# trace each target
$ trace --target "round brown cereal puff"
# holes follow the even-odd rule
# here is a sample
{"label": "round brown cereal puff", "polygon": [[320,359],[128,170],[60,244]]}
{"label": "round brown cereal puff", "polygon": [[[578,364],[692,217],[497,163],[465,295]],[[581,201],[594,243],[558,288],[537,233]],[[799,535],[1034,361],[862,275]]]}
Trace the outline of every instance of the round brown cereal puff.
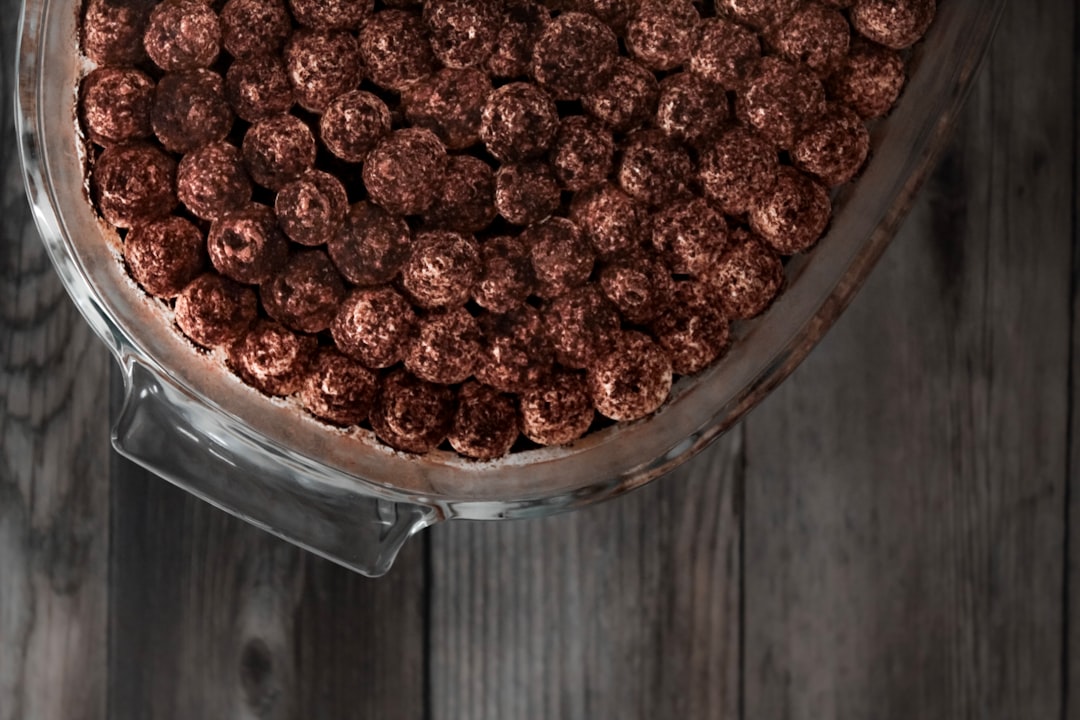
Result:
{"label": "round brown cereal puff", "polygon": [[694,174],[693,163],[687,150],[657,130],[645,130],[635,132],[627,138],[617,172],[620,187],[630,196],[648,205],[657,206],[672,202],[689,194],[688,182]]}
{"label": "round brown cereal puff", "polygon": [[378,379],[377,375],[359,363],[330,348],[320,348],[308,368],[297,396],[304,408],[320,419],[342,427],[356,425],[367,419],[376,395]]}
{"label": "round brown cereal puff", "polygon": [[585,375],[578,373],[558,372],[540,382],[539,386],[522,394],[519,401],[522,433],[532,441],[544,446],[565,445],[584,436],[592,424],[595,414]]}
{"label": "round brown cereal puff", "polygon": [[143,38],[143,43],[147,54],[159,68],[167,72],[173,72],[210,67],[217,58],[221,45],[221,29],[218,16],[207,4],[198,0],[164,0],[155,7],[150,14]]}
{"label": "round brown cereal puff", "polygon": [[631,251],[641,246],[647,237],[648,212],[631,197],[613,185],[606,183],[586,192],[575,195],[570,210],[570,219],[578,225],[597,253],[602,257],[614,257]]}
{"label": "round brown cereal puff", "polygon": [[279,228],[272,208],[257,204],[251,204],[244,209],[226,213],[212,223],[207,241],[210,259],[217,271],[229,278],[245,284],[259,284],[269,279],[284,265],[288,257],[288,242]]}
{"label": "round brown cereal puff", "polygon": [[651,326],[653,334],[670,359],[673,372],[682,375],[693,375],[709,366],[727,350],[730,336],[728,320],[721,309],[714,304],[703,299],[701,289],[693,287],[695,283],[685,282],[676,284],[674,300],[668,309],[658,315]]}
{"label": "round brown cereal puff", "polygon": [[831,204],[827,189],[819,183],[793,168],[783,166],[779,171],[776,184],[770,192],[756,199],[749,215],[751,228],[780,254],[789,255],[806,250],[818,241],[828,224],[831,214]]}
{"label": "round brown cereal puff", "polygon": [[303,26],[319,30],[357,30],[368,16],[372,14],[374,6],[374,0],[289,0],[289,6],[296,21]]}
{"label": "round brown cereal puff", "polygon": [[728,100],[721,86],[711,83],[692,73],[685,72],[669,76],[660,85],[660,93],[656,118],[656,126],[673,140],[691,145],[699,145],[716,137],[722,130],[729,115]]}
{"label": "round brown cereal puff", "polygon": [[434,132],[450,150],[461,150],[479,143],[482,113],[492,88],[491,82],[487,75],[475,69],[461,69],[445,68],[410,85],[402,91],[402,105],[407,119],[411,125],[428,129]]}
{"label": "round brown cereal puff", "polygon": [[326,31],[300,30],[292,34],[285,47],[284,58],[289,78],[295,90],[296,98],[300,105],[306,109],[317,113],[321,112],[339,95],[357,87],[361,79],[361,60],[356,38],[350,33],[343,31]]}
{"label": "round brown cereal puff", "polygon": [[202,233],[194,224],[180,217],[171,216],[134,226],[125,236],[123,252],[128,269],[134,279],[150,294],[164,298],[174,298],[193,280],[201,273],[206,263],[205,239]]}
{"label": "round brown cereal puff", "polygon": [[278,190],[305,174],[314,164],[316,153],[315,139],[307,125],[299,118],[283,114],[262,119],[252,125],[245,133],[242,144],[242,154],[249,174],[256,183],[272,190]]}
{"label": "round brown cereal puff", "polygon": [[797,129],[803,120],[825,110],[825,91],[818,77],[804,66],[795,65],[773,56],[763,58],[756,71],[748,78],[745,90],[738,95],[736,102],[736,111],[739,119],[759,132],[761,136],[783,149],[790,149],[794,144]]}
{"label": "round brown cereal puff", "polygon": [[427,231],[417,234],[412,246],[410,255],[402,268],[402,286],[417,306],[427,309],[463,305],[471,296],[480,271],[480,258],[477,243],[471,236],[447,231]]}
{"label": "round brown cereal puff", "polygon": [[352,283],[363,286],[383,284],[393,280],[410,254],[411,233],[407,224],[402,218],[391,215],[381,207],[365,202],[360,202],[351,207],[340,230],[330,238],[328,248],[331,258],[343,276]]}
{"label": "round brown cereal puff", "polygon": [[82,18],[81,27],[81,44],[84,55],[99,66],[131,66],[139,64],[147,59],[143,42],[144,33],[155,4],[152,0],[87,0]]}
{"label": "round brown cereal puff", "polygon": [[99,67],[90,72],[82,81],[79,92],[79,106],[83,129],[92,142],[102,146],[132,141],[150,137],[153,133],[150,118],[151,107],[153,102],[155,83],[148,75],[136,69]]}
{"label": "round brown cereal puff", "polygon": [[659,86],[652,72],[629,59],[620,57],[616,62],[610,77],[606,82],[588,93],[582,99],[582,105],[589,114],[603,122],[615,132],[626,133],[643,125],[655,115],[659,94]]}
{"label": "round brown cereal puff", "polygon": [[327,329],[333,321],[346,294],[344,283],[324,250],[303,250],[291,256],[284,266],[260,287],[260,298],[264,309],[270,318],[298,332],[317,333]]}
{"label": "round brown cereal puff", "polygon": [[616,308],[605,296],[596,284],[589,284],[570,290],[553,301],[547,309],[545,315],[549,334],[556,352],[556,361],[568,368],[585,368],[590,366],[597,356],[604,353],[620,329],[620,319]]}
{"label": "round brown cereal puff", "polygon": [[500,215],[512,224],[525,226],[541,221],[550,216],[559,209],[561,202],[561,191],[553,170],[548,165],[538,162],[504,164],[495,175],[495,206]]}
{"label": "round brown cereal puff", "polygon": [[498,32],[492,53],[485,62],[485,67],[492,76],[499,78],[514,78],[526,76],[529,72],[534,46],[550,19],[549,11],[542,5],[530,0],[507,0],[504,21]]}
{"label": "round brown cereal puff", "polygon": [[634,331],[625,331],[620,334],[608,353],[598,358],[588,373],[589,390],[595,407],[602,415],[617,421],[632,421],[646,417],[660,408],[668,397],[673,382],[671,361],[663,350],[645,334]]}
{"label": "round brown cereal puff", "polygon": [[317,346],[315,337],[299,335],[277,323],[259,319],[251,328],[229,346],[227,353],[227,364],[246,384],[269,395],[286,396],[293,394],[301,388],[308,371],[309,364]]}
{"label": "round brown cereal puff", "polygon": [[855,0],[850,13],[851,22],[858,33],[872,41],[889,48],[899,50],[909,47],[922,38],[932,22],[936,12],[936,0]]}
{"label": "round brown cereal puff", "polygon": [[458,307],[430,313],[418,321],[417,333],[411,342],[404,359],[405,367],[420,379],[439,384],[458,384],[471,377],[478,363],[482,347],[480,328],[476,320],[463,308]]}
{"label": "round brown cereal puff", "polygon": [[565,117],[561,122],[549,155],[550,162],[559,181],[565,189],[575,192],[588,189],[603,182],[612,171],[615,145],[611,132],[591,118],[578,115]]}
{"label": "round brown cereal puff", "polygon": [[458,392],[457,407],[448,439],[452,447],[461,455],[481,461],[497,459],[509,453],[520,433],[520,424],[513,397],[471,380],[464,384]]}
{"label": "round brown cereal puff", "polygon": [[600,286],[608,299],[612,301],[624,318],[630,323],[642,325],[647,324],[670,305],[674,290],[674,285],[670,272],[661,260],[643,251],[617,258],[601,269],[599,280]]}
{"label": "round brown cereal puff", "polygon": [[707,273],[720,257],[727,245],[728,229],[724,214],[704,198],[695,198],[668,206],[654,216],[652,224],[652,244],[665,260],[672,273],[696,276]]}
{"label": "round brown cereal puff", "polygon": [[420,17],[414,13],[393,9],[378,11],[364,23],[358,35],[360,56],[367,76],[377,84],[395,91],[401,91],[411,82],[430,74],[436,67],[435,58],[425,36],[425,29]]}
{"label": "round brown cereal puff", "polygon": [[523,237],[530,247],[533,271],[537,282],[536,294],[544,298],[555,298],[570,289],[585,283],[591,274],[594,263],[594,255],[590,244],[582,235],[576,224],[564,218],[554,217],[528,228]]}
{"label": "round brown cereal puff", "polygon": [[177,164],[172,158],[157,148],[147,144],[135,143],[110,146],[101,153],[91,169],[91,194],[95,205],[105,220],[117,227],[128,228],[139,222],[160,218],[169,215],[177,203],[174,187]]}
{"label": "round brown cereal puff", "polygon": [[220,20],[223,46],[228,53],[237,59],[271,55],[278,52],[282,48],[292,29],[290,16],[283,0],[228,0],[221,9]]}
{"label": "round brown cereal puff", "polygon": [[502,87],[490,94],[482,113],[480,136],[490,153],[502,162],[514,162],[540,156],[548,149],[558,130],[559,118],[555,103],[541,88],[525,83],[512,83]]}
{"label": "round brown cereal puff", "polygon": [[283,60],[277,55],[263,55],[234,61],[227,70],[225,81],[225,94],[230,105],[238,117],[248,122],[253,123],[265,118],[288,112],[295,103],[294,92]]}
{"label": "round brown cereal puff", "polygon": [[382,100],[373,94],[362,90],[353,90],[341,94],[329,103],[319,121],[320,138],[328,150],[337,157],[347,162],[361,162],[374,147],[380,139],[391,131],[392,120],[390,110]]}
{"label": "round brown cereal puff", "polygon": [[725,12],[733,18],[758,30],[766,30],[782,23],[788,19],[797,9],[801,0],[716,0],[717,10]]}
{"label": "round brown cereal puff", "polygon": [[454,417],[456,393],[449,387],[426,382],[415,377],[399,368],[383,378],[370,420],[377,437],[391,447],[401,451],[420,454],[433,450],[445,440],[450,430]]}
{"label": "round brown cereal puff", "polygon": [[778,156],[774,149],[755,132],[743,127],[736,127],[724,132],[701,153],[699,176],[705,194],[729,215],[743,215],[749,211],[756,195],[769,192],[775,183],[779,164]]}
{"label": "round brown cereal puff", "polygon": [[640,0],[638,10],[627,26],[625,40],[627,48],[631,56],[653,70],[667,71],[683,65],[690,57],[698,34],[701,19],[693,4],[688,0]]}
{"label": "round brown cereal puff", "polygon": [[702,24],[698,39],[692,51],[689,69],[695,74],[712,83],[717,84],[729,90],[738,90],[743,87],[748,76],[757,66],[761,57],[761,44],[758,36],[743,26],[719,17],[706,19]]}
{"label": "round brown cereal puff", "polygon": [[485,228],[495,219],[497,212],[495,205],[495,178],[489,165],[477,158],[465,155],[448,157],[444,178],[433,205],[424,215],[424,222],[427,227],[467,233],[479,232]]}
{"label": "round brown cereal puff", "polygon": [[713,295],[732,319],[747,319],[757,316],[765,310],[779,293],[784,281],[784,266],[778,256],[764,241],[750,235],[746,241],[733,245],[704,280],[713,288]]}
{"label": "round brown cereal puff", "polygon": [[364,184],[372,201],[393,213],[403,215],[418,215],[430,208],[436,198],[442,179],[447,158],[444,146],[430,130],[410,128],[395,131],[381,140],[369,154],[364,164],[363,175]]}
{"label": "round brown cereal puff", "polygon": [[176,185],[178,198],[196,217],[206,220],[213,220],[227,212],[244,208],[251,200],[252,186],[246,172],[240,151],[236,146],[224,141],[217,141],[203,146],[185,155],[178,165]]}
{"label": "round brown cereal puff", "polygon": [[524,305],[512,312],[504,314],[487,314],[480,318],[484,344],[476,374],[478,380],[503,392],[520,393],[534,386],[551,371],[553,360],[553,351],[539,312],[530,306]]}
{"label": "round brown cereal puff", "polygon": [[227,344],[239,338],[255,322],[258,312],[256,295],[253,290],[212,272],[208,272],[198,277],[186,286],[178,296],[175,303],[175,322],[185,336],[203,347],[212,348]]}
{"label": "round brown cereal puff", "polygon": [[346,192],[341,182],[334,176],[318,170],[312,170],[300,178],[284,186],[277,194],[275,200],[275,211],[280,226],[287,236],[296,243],[307,246],[316,246],[325,244],[335,237],[342,226],[349,207]]}
{"label": "round brown cereal puff", "polygon": [[198,69],[184,72],[169,73],[162,77],[155,88],[154,99],[151,111],[151,124],[155,134],[166,150],[177,153],[186,153],[208,143],[224,139],[233,125],[233,113],[224,96],[224,82],[220,75],[208,70]]}
{"label": "round brown cereal puff", "polygon": [[416,320],[414,312],[407,300],[391,287],[356,289],[342,303],[339,311],[331,326],[331,333],[338,350],[374,370],[389,367],[403,360]]}
{"label": "round brown cereal puff", "polygon": [[493,52],[504,18],[502,0],[428,0],[424,3],[423,20],[430,33],[429,40],[435,57],[446,66],[452,68],[464,68],[482,65]]}
{"label": "round brown cereal puff", "polygon": [[474,298],[477,304],[486,309],[496,313],[508,312],[522,305],[532,291],[535,282],[533,274],[529,247],[522,239],[511,237],[496,237],[485,242],[480,246],[482,268],[474,292]]}
{"label": "round brown cereal puff", "polygon": [[852,108],[864,119],[874,119],[887,114],[899,96],[906,81],[906,71],[903,57],[896,51],[863,42],[853,44],[851,51],[828,81],[829,94],[831,98]]}
{"label": "round brown cereal puff", "polygon": [[813,2],[807,2],[789,19],[770,33],[768,42],[780,55],[791,62],[804,63],[823,78],[835,69],[847,54],[850,46],[850,28],[843,14],[838,10]]}
{"label": "round brown cereal puff", "polygon": [[796,167],[817,177],[828,186],[835,186],[848,182],[861,170],[869,154],[870,144],[869,131],[855,112],[843,105],[834,105],[824,114],[810,119],[803,125],[791,155]]}
{"label": "round brown cereal puff", "polygon": [[532,64],[532,76],[559,99],[574,99],[579,98],[604,83],[610,75],[618,55],[618,41],[611,29],[594,16],[576,12],[567,12],[560,15],[549,22],[534,45]]}

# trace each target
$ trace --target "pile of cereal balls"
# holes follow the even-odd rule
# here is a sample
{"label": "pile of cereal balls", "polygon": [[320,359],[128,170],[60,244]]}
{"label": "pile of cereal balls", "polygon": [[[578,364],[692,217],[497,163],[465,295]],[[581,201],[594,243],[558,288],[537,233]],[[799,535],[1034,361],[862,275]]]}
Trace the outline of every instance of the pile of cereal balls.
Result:
{"label": "pile of cereal balls", "polygon": [[905,81],[905,49],[920,39],[934,17],[935,0],[229,0],[86,0],[81,25],[82,51],[96,66],[80,84],[79,121],[91,144],[90,189],[97,212],[120,231],[127,271],[147,293],[173,305],[177,328],[200,347],[221,350],[228,367],[247,384],[269,395],[290,397],[331,425],[366,427],[393,449],[422,454],[444,445],[469,458],[494,459],[518,449],[571,443],[599,426],[644,418],[664,405],[675,377],[700,372],[726,353],[731,322],[761,314],[783,287],[783,257],[811,248],[831,220],[830,188],[850,181],[866,162],[870,139],[865,123],[890,111]]}

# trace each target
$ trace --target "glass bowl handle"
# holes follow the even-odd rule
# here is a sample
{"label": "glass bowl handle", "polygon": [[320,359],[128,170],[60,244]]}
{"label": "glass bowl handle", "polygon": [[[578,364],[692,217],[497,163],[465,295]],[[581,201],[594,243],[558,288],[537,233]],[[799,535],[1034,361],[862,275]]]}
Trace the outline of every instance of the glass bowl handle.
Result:
{"label": "glass bowl handle", "polygon": [[312,478],[280,452],[269,452],[255,441],[227,427],[187,392],[131,355],[120,362],[125,374],[125,403],[112,431],[112,442],[117,451],[134,462],[221,509],[315,553],[370,577],[386,574],[407,538],[438,519],[436,509],[363,494],[356,488]]}

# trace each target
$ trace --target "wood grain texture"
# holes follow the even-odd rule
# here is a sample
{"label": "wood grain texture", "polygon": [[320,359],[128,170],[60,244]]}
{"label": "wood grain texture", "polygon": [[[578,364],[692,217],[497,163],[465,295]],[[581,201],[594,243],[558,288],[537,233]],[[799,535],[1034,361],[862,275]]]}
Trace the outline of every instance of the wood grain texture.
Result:
{"label": "wood grain texture", "polygon": [[22,176],[15,148],[13,64],[17,20],[16,3],[4,1],[0,15],[0,54],[4,59],[0,89],[0,279],[0,720],[96,720],[105,718],[105,687],[109,463],[107,394],[103,388],[110,359],[68,299],[36,233],[23,190]]}
{"label": "wood grain texture", "polygon": [[954,142],[899,237],[849,312],[795,375],[747,423],[745,566],[746,718],[797,719],[806,718],[1057,718],[1062,711],[1062,614],[1070,262],[1073,194],[1072,77],[1073,2],[1013,2]]}
{"label": "wood grain texture", "polygon": [[1080,720],[1080,13],[1075,13],[1074,22],[1072,78],[1074,96],[1073,133],[1073,154],[1075,159],[1073,171],[1073,239],[1071,299],[1072,307],[1072,332],[1071,365],[1069,377],[1070,408],[1069,423],[1070,436],[1069,487],[1067,512],[1068,532],[1065,608],[1067,615],[1066,653],[1064,658],[1065,670],[1065,719]]}
{"label": "wood grain texture", "polygon": [[375,582],[323,561],[215,509],[126,462],[119,461],[114,479],[110,682],[110,720],[188,720],[192,718],[266,719],[367,717],[418,720],[423,716],[423,676],[422,545],[406,549],[390,576]]}
{"label": "wood grain texture", "polygon": [[734,718],[738,707],[739,521],[736,499],[740,484],[742,433],[737,430],[673,476],[615,502],[569,515],[507,524],[457,524],[432,530],[430,664],[433,720],[473,720],[631,718]]}

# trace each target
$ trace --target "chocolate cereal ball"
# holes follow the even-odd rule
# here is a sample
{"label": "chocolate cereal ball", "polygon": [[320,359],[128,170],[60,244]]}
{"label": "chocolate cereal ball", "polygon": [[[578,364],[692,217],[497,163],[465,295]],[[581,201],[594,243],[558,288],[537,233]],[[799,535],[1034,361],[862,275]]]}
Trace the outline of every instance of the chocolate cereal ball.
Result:
{"label": "chocolate cereal ball", "polygon": [[171,298],[177,295],[202,272],[205,265],[205,242],[202,232],[192,223],[182,218],[171,216],[166,218],[137,225],[130,230],[124,239],[123,253],[127,267],[133,278],[150,294],[164,298]]}
{"label": "chocolate cereal ball", "polygon": [[152,0],[87,0],[80,27],[82,52],[92,61],[100,66],[133,66],[146,60],[143,38],[150,14],[154,7]]}
{"label": "chocolate cereal ball", "polygon": [[223,46],[229,54],[238,59],[275,54],[281,49],[292,30],[290,16],[283,0],[228,0],[221,9],[220,20]]}
{"label": "chocolate cereal ball", "polygon": [[525,76],[529,73],[534,46],[550,19],[549,11],[542,5],[532,0],[507,0],[503,22],[496,37],[493,51],[485,63],[486,70],[493,76],[500,78],[515,78]]}
{"label": "chocolate cereal ball", "polygon": [[363,175],[364,184],[372,201],[393,213],[403,215],[414,215],[423,213],[434,203],[446,163],[446,152],[444,146],[431,131],[417,128],[409,128],[396,131],[384,137],[369,154],[364,164]]}
{"label": "chocolate cereal ball", "polygon": [[238,282],[249,284],[259,284],[271,278],[285,263],[288,257],[288,242],[280,231],[273,210],[262,205],[252,203],[243,209],[226,213],[212,223],[207,241],[207,246],[211,261],[218,272]]}
{"label": "chocolate cereal ball", "polygon": [[156,87],[151,112],[151,124],[155,134],[166,150],[177,153],[186,153],[208,143],[223,140],[231,129],[233,122],[233,113],[224,96],[224,82],[220,75],[204,68],[185,72],[170,73],[161,78]]}
{"label": "chocolate cereal ball", "polygon": [[618,41],[611,29],[594,16],[577,12],[566,12],[550,21],[534,45],[532,64],[533,77],[559,99],[576,99],[595,89],[607,80],[618,56]]}
{"label": "chocolate cereal ball", "polygon": [[677,284],[672,303],[668,310],[658,315],[651,327],[653,334],[670,359],[673,372],[680,375],[690,375],[698,372],[709,366],[727,350],[730,335],[728,320],[721,309],[711,302],[705,300],[704,291],[691,282]]}
{"label": "chocolate cereal ball", "polygon": [[589,391],[595,407],[602,415],[617,421],[633,421],[647,416],[659,409],[666,400],[670,392],[673,378],[671,361],[663,350],[645,334],[634,331],[625,331],[619,335],[607,354],[597,359],[588,372]]}
{"label": "chocolate cereal ball", "polygon": [[759,194],[769,192],[775,183],[779,164],[777,154],[770,144],[753,131],[743,127],[735,127],[724,133],[701,153],[699,175],[705,195],[713,201],[726,213],[732,215],[742,215],[748,212],[755,197]]}
{"label": "chocolate cereal ball", "polygon": [[306,27],[318,30],[357,30],[374,9],[374,0],[289,0],[289,6],[296,21]]}
{"label": "chocolate cereal ball", "polygon": [[343,224],[348,207],[347,194],[341,182],[334,176],[318,170],[312,170],[300,178],[285,185],[277,194],[275,200],[275,211],[280,226],[287,236],[296,243],[307,246],[317,246],[330,242],[337,234]]}
{"label": "chocolate cereal ball", "polygon": [[674,291],[674,284],[669,270],[661,260],[647,252],[637,252],[619,258],[603,267],[600,272],[599,283],[606,297],[613,303],[628,322],[641,325],[648,323],[669,307]]}
{"label": "chocolate cereal ball", "polygon": [[660,85],[660,93],[655,120],[657,128],[673,140],[691,145],[698,145],[715,137],[720,133],[729,114],[727,97],[722,87],[712,83],[693,73],[684,72],[668,76]]}
{"label": "chocolate cereal ball", "polygon": [[800,0],[716,0],[717,10],[725,12],[733,18],[758,30],[766,30],[784,22],[794,13],[800,4]]}
{"label": "chocolate cereal ball", "polygon": [[229,346],[227,352],[227,364],[246,384],[269,395],[286,396],[293,394],[301,388],[307,375],[310,361],[317,348],[315,337],[299,335],[277,323],[259,319],[251,328]]}
{"label": "chocolate cereal ball", "polygon": [[299,30],[291,36],[284,50],[284,58],[289,78],[294,88],[297,100],[302,107],[316,113],[322,112],[337,96],[358,86],[361,79],[361,63],[359,49],[356,39],[351,33],[343,31],[329,31]]}
{"label": "chocolate cereal ball", "polygon": [[828,88],[831,99],[851,107],[864,119],[873,119],[886,115],[897,99],[906,81],[906,73],[904,59],[898,52],[868,43],[856,43],[835,73],[828,79]]}
{"label": "chocolate cereal ball", "polygon": [[705,198],[695,198],[668,206],[654,216],[652,224],[652,242],[655,249],[662,256],[672,273],[698,276],[708,272],[723,252],[728,242],[728,227],[723,213]]}
{"label": "chocolate cereal ball", "polygon": [[631,251],[641,246],[647,237],[648,213],[643,207],[623,191],[608,182],[586,192],[575,195],[570,210],[570,217],[579,227],[598,255],[602,257],[614,257]]}
{"label": "chocolate cereal ball", "polygon": [[483,64],[493,52],[503,20],[503,0],[428,0],[424,3],[423,20],[430,34],[429,40],[436,58],[446,66],[452,68],[474,67]]}
{"label": "chocolate cereal ball", "polygon": [[549,154],[550,163],[562,187],[571,191],[582,191],[604,182],[612,170],[614,153],[614,142],[611,132],[594,119],[579,115],[571,115],[562,120]]}
{"label": "chocolate cereal ball", "polygon": [[344,277],[352,283],[363,286],[387,283],[395,277],[410,254],[411,232],[404,220],[389,213],[381,207],[365,202],[360,202],[351,207],[340,230],[329,239],[328,249],[333,262]]}
{"label": "chocolate cereal ball", "polygon": [[627,49],[634,58],[653,70],[666,71],[680,66],[690,58],[701,19],[694,5],[688,0],[640,0],[639,7],[627,27],[625,39]]}
{"label": "chocolate cereal ball", "polygon": [[555,102],[541,89],[528,83],[510,83],[490,94],[482,113],[480,136],[490,153],[502,162],[514,162],[542,155],[550,145],[558,129],[559,117]]}
{"label": "chocolate cereal ball", "polygon": [[420,379],[439,384],[455,384],[463,382],[471,376],[478,363],[481,350],[481,336],[479,324],[465,309],[458,307],[430,313],[418,321],[417,333],[411,342],[405,356],[405,367]]}
{"label": "chocolate cereal ball", "polygon": [[749,215],[751,228],[757,233],[780,254],[789,255],[806,250],[818,240],[828,224],[831,214],[831,204],[827,189],[819,183],[793,168],[783,167],[778,172],[777,181],[772,190],[755,199]]}
{"label": "chocolate cereal ball", "polygon": [[555,298],[572,288],[584,284],[591,275],[595,259],[591,246],[574,223],[564,218],[555,217],[528,228],[523,237],[530,247],[533,270],[537,283],[535,291],[538,296],[545,298]]}
{"label": "chocolate cereal ball", "polygon": [[79,106],[83,129],[91,141],[102,146],[146,138],[153,134],[150,117],[154,93],[155,83],[148,75],[136,69],[99,67],[92,71],[82,80],[79,93]]}
{"label": "chocolate cereal ball", "polygon": [[847,54],[850,44],[850,29],[847,21],[841,11],[813,2],[804,4],[791,18],[771,32],[769,36],[770,45],[784,58],[794,63],[804,63],[821,76],[825,77],[836,68]]}
{"label": "chocolate cereal ball", "polygon": [[217,58],[221,44],[221,30],[218,16],[208,5],[198,0],[165,0],[156,6],[150,14],[143,38],[143,43],[147,54],[159,68],[167,72],[173,72],[210,67]]}
{"label": "chocolate cereal ball", "polygon": [[603,122],[615,132],[624,133],[639,127],[648,121],[655,114],[659,93],[659,86],[652,72],[630,59],[619,57],[608,80],[583,96],[582,105],[589,114]]}
{"label": "chocolate cereal ball", "polygon": [[391,447],[401,451],[421,454],[431,451],[443,442],[450,430],[453,421],[455,408],[455,392],[449,387],[426,382],[411,375],[402,368],[392,372],[383,378],[376,402],[369,418],[377,437]]}
{"label": "chocolate cereal ball", "polygon": [[476,374],[477,379],[483,383],[503,392],[518,393],[528,390],[550,373],[553,361],[553,351],[539,312],[530,306],[525,305],[512,312],[504,314],[487,314],[480,318],[484,344]]}
{"label": "chocolate cereal ball", "polygon": [[852,179],[862,167],[868,156],[870,144],[869,132],[856,113],[843,105],[833,105],[826,113],[812,118],[805,122],[791,154],[796,167],[817,177],[827,186],[840,185]]}
{"label": "chocolate cereal ball", "polygon": [[377,375],[357,362],[330,348],[321,348],[310,363],[297,396],[303,406],[316,417],[336,425],[345,426],[357,425],[367,419],[376,395],[378,380]]}
{"label": "chocolate cereal ball", "polygon": [[178,197],[191,213],[204,220],[213,220],[225,213],[243,208],[249,203],[252,193],[252,186],[244,167],[240,151],[236,146],[224,141],[216,141],[203,146],[185,155],[179,163],[176,184]]}
{"label": "chocolate cereal ball", "polygon": [[618,184],[628,195],[648,205],[657,206],[671,202],[687,195],[689,191],[688,183],[694,172],[693,162],[685,148],[671,140],[658,130],[644,130],[635,132],[627,138],[617,172]]}
{"label": "chocolate cereal ball", "polygon": [[410,255],[402,268],[402,286],[419,307],[430,309],[462,305],[470,298],[480,271],[480,258],[477,243],[472,237],[448,231],[428,231],[417,234],[412,246]]}
{"label": "chocolate cereal ball", "polygon": [[256,183],[272,190],[278,190],[307,172],[314,164],[316,152],[315,140],[308,126],[300,119],[288,114],[283,114],[262,119],[252,125],[245,134],[242,143],[242,154],[249,174]]}
{"label": "chocolate cereal ball", "polygon": [[474,299],[479,306],[496,313],[507,313],[522,305],[532,291],[535,282],[531,263],[530,248],[525,241],[518,237],[495,237],[481,244],[481,271],[474,290]]}
{"label": "chocolate cereal ball", "polygon": [[475,69],[445,68],[413,83],[402,91],[402,103],[406,117],[411,125],[432,130],[450,150],[462,150],[478,143],[480,139],[481,116],[488,97],[492,90],[491,82],[487,75]]}
{"label": "chocolate cereal ball", "polygon": [[519,401],[522,433],[532,441],[544,446],[565,445],[583,436],[592,424],[595,414],[585,375],[577,373],[558,372],[543,380],[537,387],[522,394]]}
{"label": "chocolate cereal ball", "polygon": [[425,28],[419,16],[413,13],[389,8],[376,13],[363,24],[358,36],[360,56],[367,76],[377,84],[395,91],[401,91],[411,82],[430,74],[436,67],[436,61],[425,35]]}
{"label": "chocolate cereal ball", "polygon": [[553,301],[545,313],[549,334],[556,353],[556,360],[567,368],[587,368],[597,356],[604,353],[621,327],[618,311],[595,284],[587,284],[570,290]]}
{"label": "chocolate cereal ball", "polygon": [[213,272],[208,272],[195,279],[185,287],[176,299],[174,316],[176,324],[189,339],[206,348],[213,348],[235,341],[255,322],[258,312],[256,294],[252,289],[236,283]]}
{"label": "chocolate cereal ball", "polygon": [[424,222],[427,227],[466,233],[480,232],[495,219],[497,212],[495,205],[495,177],[490,167],[480,159],[468,155],[448,157],[445,173],[434,203],[424,215]]}
{"label": "chocolate cereal ball", "polygon": [[329,103],[319,121],[320,136],[327,149],[337,157],[347,162],[361,162],[383,136],[390,132],[392,123],[390,110],[382,100],[373,94],[362,90],[353,90],[342,94]]}
{"label": "chocolate cereal ball", "polygon": [[559,209],[561,202],[561,191],[554,173],[548,165],[537,162],[504,164],[495,175],[495,206],[501,216],[511,223],[517,225],[529,225],[547,218]]}
{"label": "chocolate cereal ball", "polygon": [[457,408],[448,438],[452,447],[461,455],[478,460],[493,460],[508,454],[520,434],[520,425],[514,399],[510,396],[471,380],[460,388],[457,398]]}
{"label": "chocolate cereal ball", "polygon": [[756,68],[761,56],[761,44],[756,34],[739,24],[720,17],[703,20],[696,43],[691,52],[690,71],[710,82],[731,90],[741,89],[750,73]]}
{"label": "chocolate cereal ball", "polygon": [[413,309],[405,298],[389,287],[355,290],[343,301],[330,329],[335,344],[341,352],[373,369],[390,367],[403,359],[416,319]]}
{"label": "chocolate cereal ball", "polygon": [[284,266],[260,287],[260,296],[263,307],[270,318],[298,332],[317,333],[327,329],[333,320],[346,293],[343,281],[326,253],[321,250],[304,250],[291,256]]}
{"label": "chocolate cereal ball", "polygon": [[731,319],[747,319],[757,316],[767,308],[779,293],[784,281],[784,269],[780,258],[763,240],[747,234],[746,240],[732,246],[704,279],[712,289],[713,295]]}
{"label": "chocolate cereal ball", "polygon": [[248,122],[253,123],[265,118],[289,112],[295,102],[294,91],[283,60],[277,55],[258,55],[253,57],[236,60],[229,67],[226,73],[225,84],[226,99],[238,117]]}
{"label": "chocolate cereal ball", "polygon": [[101,153],[91,169],[91,194],[95,205],[105,220],[117,227],[128,228],[141,221],[153,220],[169,215],[177,203],[174,188],[176,165],[174,160],[156,147],[146,144],[136,143],[110,146]]}
{"label": "chocolate cereal ball", "polygon": [[925,33],[933,20],[936,10],[936,0],[855,0],[850,13],[852,25],[863,36],[876,43],[895,50],[905,49],[916,43]]}
{"label": "chocolate cereal ball", "polygon": [[749,77],[745,90],[737,96],[736,111],[739,119],[759,132],[763,138],[784,149],[790,149],[794,143],[797,129],[804,119],[825,110],[825,92],[820,80],[809,70],[803,66],[795,65],[773,56],[763,58],[756,71]]}

